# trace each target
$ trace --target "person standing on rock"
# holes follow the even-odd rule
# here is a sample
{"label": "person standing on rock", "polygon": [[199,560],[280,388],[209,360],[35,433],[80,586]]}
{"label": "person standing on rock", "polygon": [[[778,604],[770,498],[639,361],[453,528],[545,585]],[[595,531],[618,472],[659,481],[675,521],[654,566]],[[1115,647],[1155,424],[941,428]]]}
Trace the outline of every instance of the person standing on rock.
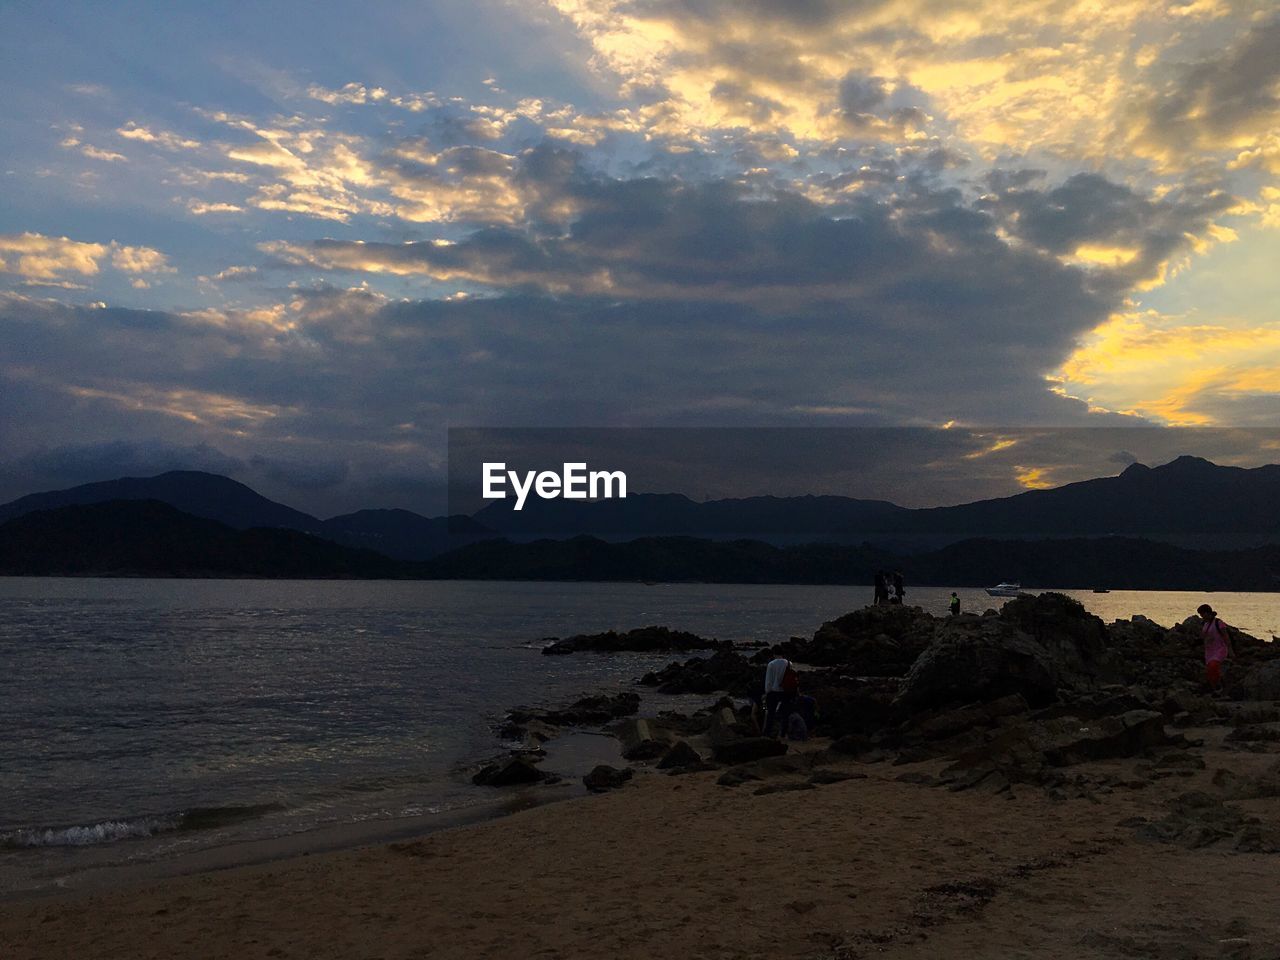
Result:
{"label": "person standing on rock", "polygon": [[959,615],[960,611],[960,601],[956,592],[952,591],[949,602],[949,608],[950,616],[954,617]]}
{"label": "person standing on rock", "polygon": [[874,596],[873,605],[878,605],[887,604],[889,599],[888,590],[888,578],[885,571],[881,570],[876,572],[874,583]]}
{"label": "person standing on rock", "polygon": [[1234,656],[1227,625],[1220,619],[1209,604],[1202,604],[1197,611],[1202,621],[1201,632],[1204,643],[1204,652],[1206,667],[1206,679],[1213,692],[1217,694],[1221,692],[1223,662]]}
{"label": "person standing on rock", "polygon": [[764,736],[772,736],[778,717],[779,708],[787,697],[784,687],[784,679],[791,666],[790,661],[782,657],[776,657],[767,664],[764,683],[765,703],[765,711]]}
{"label": "person standing on rock", "polygon": [[898,604],[904,603],[905,591],[904,578],[901,571],[895,571],[892,577],[894,596],[891,602]]}

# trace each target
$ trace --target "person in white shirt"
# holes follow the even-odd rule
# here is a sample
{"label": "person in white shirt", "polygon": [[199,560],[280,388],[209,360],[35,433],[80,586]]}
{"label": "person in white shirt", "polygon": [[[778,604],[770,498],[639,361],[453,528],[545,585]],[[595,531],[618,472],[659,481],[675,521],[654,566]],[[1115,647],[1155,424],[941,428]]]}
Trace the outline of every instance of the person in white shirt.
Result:
{"label": "person in white shirt", "polygon": [[766,667],[764,683],[765,703],[766,712],[764,730],[764,736],[772,736],[779,707],[785,698],[783,686],[783,680],[790,663],[786,658],[778,657],[770,661]]}

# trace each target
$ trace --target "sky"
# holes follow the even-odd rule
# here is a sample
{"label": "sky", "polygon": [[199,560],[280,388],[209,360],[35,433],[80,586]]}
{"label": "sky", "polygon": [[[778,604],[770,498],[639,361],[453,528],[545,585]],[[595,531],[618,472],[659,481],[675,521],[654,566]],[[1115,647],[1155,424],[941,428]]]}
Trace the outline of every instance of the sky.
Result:
{"label": "sky", "polygon": [[[441,512],[449,427],[915,427],[948,435],[902,475],[900,502],[921,505],[957,497],[957,467],[976,478],[969,499],[1121,470],[1134,457],[1195,453],[1246,466],[1275,459],[1275,444],[1256,440],[1280,411],[1280,17],[1271,3],[988,0],[446,0],[422,3],[9,3],[0,10],[0,496],[174,468],[213,469],[320,516],[373,505]],[[1119,434],[1089,446],[1028,444],[1015,428],[1144,428],[1150,455]],[[1181,428],[1215,428],[1198,444]]]}

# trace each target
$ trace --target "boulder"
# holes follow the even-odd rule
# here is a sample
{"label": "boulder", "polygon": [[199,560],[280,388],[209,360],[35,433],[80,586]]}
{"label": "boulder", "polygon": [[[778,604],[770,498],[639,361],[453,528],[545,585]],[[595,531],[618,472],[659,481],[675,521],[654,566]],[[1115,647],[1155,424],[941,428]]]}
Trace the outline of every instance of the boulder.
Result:
{"label": "boulder", "polygon": [[685,741],[679,740],[668,749],[658,764],[658,768],[663,770],[696,766],[702,766],[702,757],[696,750]]}
{"label": "boulder", "polygon": [[621,787],[633,777],[633,771],[629,768],[617,769],[608,765],[598,765],[582,779],[587,789],[593,792],[602,792]]}
{"label": "boulder", "polygon": [[999,773],[1012,782],[1042,780],[1047,768],[1065,766],[1090,760],[1134,756],[1171,741],[1165,732],[1163,715],[1156,711],[1134,710],[1090,721],[1072,716],[1058,716],[1046,719],[1030,719],[1000,732],[990,741],[962,752],[944,772],[944,782],[973,780],[974,774]]}
{"label": "boulder", "polygon": [[1252,700],[1280,700],[1280,660],[1272,660],[1253,667],[1241,677],[1239,686],[1245,698]]}
{"label": "boulder", "polygon": [[1028,635],[1048,651],[1060,684],[1079,689],[1089,689],[1100,683],[1116,682],[1122,678],[1119,662],[1111,653],[1108,631],[1101,619],[1087,612],[1079,601],[1059,593],[1047,592],[1036,595],[1024,595],[1007,602],[1001,610],[1000,619]]}
{"label": "boulder", "polygon": [[626,691],[610,696],[600,695],[581,698],[567,708],[543,710],[517,709],[509,712],[507,725],[503,729],[509,731],[527,727],[601,725],[617,719],[635,714],[639,710],[640,696],[633,691]]}
{"label": "boulder", "polygon": [[723,689],[734,696],[744,697],[763,686],[763,670],[732,649],[720,649],[709,658],[695,657],[683,663],[673,663],[659,671],[647,673],[640,680],[641,684],[658,687],[659,692],[670,694],[710,694]]}
{"label": "boulder", "polygon": [[902,676],[933,638],[937,621],[919,607],[895,605],[865,607],[823,624],[809,641],[794,637],[777,648],[781,655],[799,662],[816,666],[839,666],[852,673],[863,676]]}
{"label": "boulder", "polygon": [[895,705],[904,710],[940,709],[949,705],[991,701],[1018,694],[1033,706],[1051,703],[1057,696],[1058,674],[1049,651],[1030,637],[1007,623],[989,618],[980,621],[980,629],[945,628],[916,661],[902,684]]}
{"label": "boulder", "polygon": [[553,775],[545,773],[523,758],[514,757],[507,760],[486,766],[472,777],[472,782],[477,785],[499,787],[512,785],[536,783],[553,779]]}
{"label": "boulder", "polygon": [[646,761],[655,759],[665,754],[669,748],[669,744],[661,740],[653,739],[646,739],[623,751],[623,757],[630,761]]}
{"label": "boulder", "polygon": [[544,638],[545,645],[541,652],[546,655],[562,655],[586,651],[601,652],[664,652],[730,648],[731,644],[704,638],[688,632],[675,630],[660,626],[649,626],[621,633],[612,630],[603,633],[578,635],[562,640],[557,638]]}
{"label": "boulder", "polygon": [[1030,709],[1026,700],[1019,692],[987,703],[971,704],[947,711],[919,716],[911,719],[904,726],[904,733],[928,740],[945,739],[975,728],[990,728],[1005,718],[1025,713]]}
{"label": "boulder", "polygon": [[785,754],[788,748],[786,743],[772,738],[760,737],[747,737],[717,744],[713,748],[713,755],[718,762],[734,765]]}

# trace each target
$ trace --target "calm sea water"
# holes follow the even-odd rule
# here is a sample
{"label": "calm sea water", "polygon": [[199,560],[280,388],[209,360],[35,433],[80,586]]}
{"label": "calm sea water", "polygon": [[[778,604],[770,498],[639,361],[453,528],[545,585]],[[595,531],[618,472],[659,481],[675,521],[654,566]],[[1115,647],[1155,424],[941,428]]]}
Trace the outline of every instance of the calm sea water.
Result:
{"label": "calm sea water", "polygon": [[[493,793],[468,785],[468,764],[502,750],[493,725],[511,705],[559,705],[586,693],[619,688],[670,657],[540,656],[540,637],[663,624],[738,642],[773,642],[810,633],[821,623],[867,602],[870,588],[788,586],[405,582],[117,580],[0,578],[0,894],[64,883],[114,864],[163,861],[216,846],[312,833],[326,827],[385,821],[428,829],[434,816],[493,800]],[[1126,592],[1073,594],[1106,620],[1142,613],[1166,625],[1189,616],[1207,598],[1229,623],[1262,637],[1280,633],[1280,595]],[[569,773],[594,754],[613,757],[612,743],[601,741],[552,754],[545,765]],[[945,612],[948,589],[916,588],[907,599],[939,614]],[[980,591],[959,590],[966,610],[1000,605]],[[650,713],[669,704],[655,693],[645,703]]]}

